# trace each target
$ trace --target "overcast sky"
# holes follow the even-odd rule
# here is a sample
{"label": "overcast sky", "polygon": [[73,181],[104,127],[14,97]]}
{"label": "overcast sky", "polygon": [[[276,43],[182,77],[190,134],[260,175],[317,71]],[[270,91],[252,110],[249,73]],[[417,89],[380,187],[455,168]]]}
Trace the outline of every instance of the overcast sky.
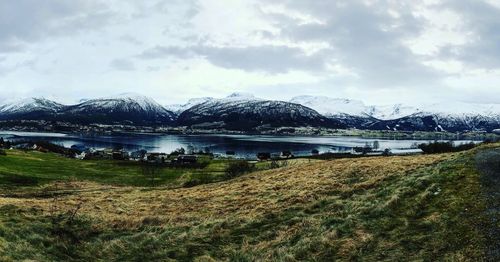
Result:
{"label": "overcast sky", "polygon": [[208,96],[221,97],[233,92],[249,92],[264,98],[287,100],[294,96],[303,94],[358,99],[374,104],[456,101],[487,103],[500,103],[500,0],[386,0],[343,1],[325,0],[146,0],[2,0],[0,4],[0,98],[42,96],[68,103],[79,99],[106,96],[132,91],[153,97],[162,104],[183,103],[189,98]]}

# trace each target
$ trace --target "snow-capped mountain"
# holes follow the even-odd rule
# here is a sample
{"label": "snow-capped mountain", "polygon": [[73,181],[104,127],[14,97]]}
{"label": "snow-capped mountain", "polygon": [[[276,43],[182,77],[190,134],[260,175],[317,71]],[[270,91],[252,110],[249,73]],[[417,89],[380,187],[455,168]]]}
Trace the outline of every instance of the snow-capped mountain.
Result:
{"label": "snow-capped mountain", "polygon": [[90,99],[79,104],[66,107],[62,112],[63,117],[67,120],[76,120],[85,123],[120,123],[143,124],[170,124],[174,122],[176,117],[174,113],[164,108],[152,99],[148,97],[136,94],[127,93],[112,97],[108,97],[96,99]]}
{"label": "snow-capped mountain", "polygon": [[219,101],[254,101],[263,100],[263,99],[255,97],[254,95],[250,93],[240,92],[236,92],[232,93],[225,98],[219,99]]}
{"label": "snow-capped mountain", "polygon": [[350,116],[370,118],[375,118],[381,120],[390,120],[408,116],[422,111],[417,108],[400,104],[376,106],[370,105],[365,105],[362,101],[349,99],[338,98],[334,98],[323,96],[298,96],[291,99],[290,102],[300,104],[311,108],[328,117],[339,117]]}
{"label": "snow-capped mountain", "polygon": [[400,118],[387,121],[386,126],[391,129],[404,130],[446,131],[454,132],[458,131],[475,130],[483,130],[491,132],[494,129],[500,127],[500,104],[478,104],[458,102],[450,102],[445,104],[430,104],[423,106],[414,109],[412,113],[406,116]]}
{"label": "snow-capped mountain", "polygon": [[45,98],[31,98],[20,100],[13,100],[0,103],[0,120],[52,120],[86,124],[93,123],[112,124],[188,126],[245,130],[253,130],[271,127],[292,126],[342,127],[377,130],[426,131],[457,131],[482,130],[490,132],[500,128],[500,104],[479,104],[452,102],[410,106],[401,104],[391,105],[367,105],[357,100],[310,96],[295,97],[288,102],[261,99],[246,93],[234,93],[224,98],[217,99],[209,97],[192,99],[183,105],[171,105],[165,108],[150,98],[136,94],[127,93],[112,97],[81,100],[77,105],[64,105]]}
{"label": "snow-capped mountain", "polygon": [[378,120],[373,118],[369,113],[370,108],[361,101],[357,100],[337,98],[333,98],[322,96],[311,96],[306,95],[302,96],[298,96],[291,99],[290,102],[299,104],[313,109],[328,118],[337,120],[347,127],[353,127],[362,129],[366,129]]}
{"label": "snow-capped mountain", "polygon": [[366,116],[367,107],[362,101],[356,100],[347,99],[333,98],[322,96],[309,96],[306,95],[302,96],[298,96],[291,99],[290,102],[306,106],[315,110],[319,113],[325,116],[330,117],[334,117],[347,115],[354,116]]}
{"label": "snow-capped mountain", "polygon": [[366,107],[365,112],[366,115],[373,117],[380,120],[390,120],[402,118],[422,112],[418,107],[406,106],[402,104],[397,104],[393,105],[389,105],[371,106]]}
{"label": "snow-capped mountain", "polygon": [[311,108],[330,118],[338,119],[348,126],[367,129],[398,130],[419,131],[450,131],[483,130],[490,131],[496,128],[500,127],[500,104],[477,104],[457,102],[453,102],[437,104],[425,104],[418,106],[410,106],[401,104],[389,105],[365,105],[363,102],[354,100],[333,98],[318,96],[300,96],[292,99],[291,102],[297,103]]}
{"label": "snow-capped mountain", "polygon": [[16,100],[6,101],[4,105],[0,105],[0,119],[15,119],[20,118],[30,120],[36,120],[51,117],[64,108],[64,105],[58,103],[44,98],[36,98],[31,98]]}
{"label": "snow-capped mountain", "polygon": [[201,98],[195,98],[188,100],[188,102],[184,104],[173,104],[165,106],[165,110],[166,109],[177,114],[180,114],[186,110],[192,107],[205,102],[213,100],[215,98],[209,97],[203,97]]}
{"label": "snow-capped mountain", "polygon": [[246,94],[235,93],[225,98],[219,99],[214,99],[195,106],[183,112],[179,117],[178,122],[180,125],[193,126],[217,127],[230,129],[247,130],[253,129],[259,127],[302,126],[319,126],[340,127],[340,122],[324,117],[312,109],[301,105],[288,102],[265,100]]}

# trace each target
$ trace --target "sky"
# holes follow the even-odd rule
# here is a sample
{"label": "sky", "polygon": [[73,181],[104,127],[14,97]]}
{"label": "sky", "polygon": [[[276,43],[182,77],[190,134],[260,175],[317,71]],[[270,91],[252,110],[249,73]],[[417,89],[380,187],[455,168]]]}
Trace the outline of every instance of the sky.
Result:
{"label": "sky", "polygon": [[458,101],[476,103],[500,103],[500,0],[310,0],[89,0],[1,0],[0,5],[0,99],[45,97],[69,104],[79,100],[132,92],[149,96],[163,104],[182,103],[193,97],[222,97],[234,92],[247,92],[263,98],[286,100],[298,95],[315,95],[363,100],[367,104],[384,104]]}

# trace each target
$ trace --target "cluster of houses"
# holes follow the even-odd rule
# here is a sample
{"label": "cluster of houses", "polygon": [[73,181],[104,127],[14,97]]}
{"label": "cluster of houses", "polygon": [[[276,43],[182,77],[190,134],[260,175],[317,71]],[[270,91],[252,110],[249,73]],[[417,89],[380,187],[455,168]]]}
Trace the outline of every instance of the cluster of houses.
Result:
{"label": "cluster of houses", "polygon": [[83,160],[91,160],[89,159],[98,160],[121,160],[136,161],[154,163],[162,164],[163,163],[171,163],[188,164],[197,163],[198,159],[198,156],[193,154],[171,154],[156,152],[148,152],[145,150],[139,150],[131,152],[126,151],[122,149],[115,149],[109,148],[105,149],[81,148],[75,145],[71,148],[77,150],[82,153],[80,153],[75,156],[75,158]]}
{"label": "cluster of houses", "polygon": [[[199,153],[186,153],[186,150],[181,148],[169,154],[157,152],[148,152],[145,150],[139,150],[131,152],[122,149],[112,148],[100,149],[88,148],[83,145],[73,145],[70,149],[64,147],[46,142],[36,143],[21,143],[13,144],[0,138],[0,148],[9,148],[25,150],[34,150],[42,152],[53,152],[62,154],[82,160],[120,160],[144,162],[162,164],[196,164],[202,155],[211,159],[222,156],[219,154],[212,154],[208,149],[204,151],[199,151]],[[378,142],[374,142],[373,145],[367,144],[363,147],[355,147],[348,151],[329,153],[325,153],[330,157],[342,158],[344,157],[387,155],[400,155],[419,154],[423,152],[419,148],[400,150],[390,150],[388,149],[380,150]],[[295,158],[294,154],[289,150],[284,150],[280,153],[260,152],[256,154],[256,158],[260,161]],[[311,149],[310,156],[320,156],[320,152],[316,149]],[[227,151],[225,157],[236,157],[236,151]]]}

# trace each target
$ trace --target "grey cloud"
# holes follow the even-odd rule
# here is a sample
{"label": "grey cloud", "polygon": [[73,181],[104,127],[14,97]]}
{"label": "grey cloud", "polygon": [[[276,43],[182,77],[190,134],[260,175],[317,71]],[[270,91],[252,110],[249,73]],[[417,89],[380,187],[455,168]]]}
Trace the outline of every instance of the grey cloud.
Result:
{"label": "grey cloud", "polygon": [[[269,19],[282,30],[276,38],[287,39],[294,42],[304,41],[329,43],[331,50],[327,55],[333,58],[343,66],[354,71],[366,85],[377,86],[386,86],[406,84],[423,84],[439,79],[439,73],[421,63],[422,58],[414,54],[403,44],[403,40],[416,36],[420,33],[425,23],[413,15],[409,2],[380,1],[369,7],[361,1],[281,1],[289,8],[298,12],[309,15],[324,23],[300,23],[296,20],[285,17],[281,14],[263,14],[263,17]],[[386,10],[393,9],[399,11],[400,17],[391,16]]]}
{"label": "grey cloud", "polygon": [[180,58],[191,58],[195,56],[196,54],[196,50],[190,50],[189,48],[185,48],[173,46],[155,46],[157,47],[150,48],[146,50],[145,50],[140,54],[136,57],[143,59],[155,59],[164,58],[170,56]]}
{"label": "grey cloud", "polygon": [[312,55],[307,55],[299,48],[292,48],[285,46],[277,46],[267,45],[251,47],[218,47],[197,45],[199,46],[181,47],[167,47],[159,46],[146,50],[137,57],[144,59],[155,59],[167,57],[174,57],[184,59],[196,57],[203,57],[213,64],[225,68],[234,68],[249,71],[262,71],[272,73],[283,73],[293,69],[321,71],[325,68],[326,57],[321,51]]}
{"label": "grey cloud", "polygon": [[28,68],[32,70],[36,70],[36,63],[37,61],[33,59],[16,62],[17,63],[11,64],[7,63],[7,58],[5,57],[0,57],[0,76],[5,75],[6,75],[17,70],[17,69],[24,68]]}
{"label": "grey cloud", "polygon": [[110,62],[110,67],[111,67],[116,70],[123,71],[131,71],[135,70],[135,66],[133,62],[129,60],[125,59],[115,59]]}
{"label": "grey cloud", "polygon": [[123,35],[118,38],[120,40],[134,45],[138,45],[139,46],[143,44],[143,42],[132,36],[127,34],[128,35]]}
{"label": "grey cloud", "polygon": [[24,49],[25,45],[21,43],[9,42],[0,42],[0,53],[10,53],[22,51]]}
{"label": "grey cloud", "polygon": [[215,65],[227,68],[236,68],[251,71],[264,71],[272,73],[283,73],[293,69],[298,69],[308,71],[322,71],[325,66],[325,58],[321,52],[310,55],[306,55],[300,48],[292,48],[284,46],[273,46],[268,45],[264,46],[239,48],[217,48],[205,47],[200,50],[202,55],[206,57],[209,61]]}
{"label": "grey cloud", "polygon": [[[284,0],[280,2],[290,9],[317,19],[324,23],[304,23],[300,19],[280,13],[262,13],[262,17],[278,28],[281,32],[258,31],[254,33],[266,39],[275,40],[285,40],[296,43],[326,43],[330,46],[308,56],[302,49],[285,46],[266,45],[242,47],[216,47],[207,45],[202,41],[189,47],[167,46],[157,46],[146,50],[137,57],[144,59],[152,59],[170,57],[185,59],[196,57],[203,57],[213,64],[225,68],[234,68],[250,71],[261,71],[271,73],[282,73],[291,70],[301,70],[322,73],[328,64],[339,64],[359,75],[363,85],[376,86],[386,86],[408,84],[426,84],[440,79],[440,73],[422,64],[423,58],[412,53],[402,42],[406,39],[420,35],[425,22],[414,16],[409,1],[378,1],[376,5],[368,6],[361,1],[302,1]],[[397,17],[389,15],[388,9],[396,10],[401,14]]]}
{"label": "grey cloud", "polygon": [[462,46],[451,45],[441,48],[440,55],[446,58],[454,58],[473,66],[482,68],[495,69],[500,67],[500,9],[484,1],[478,0],[476,1],[447,1],[439,6],[439,8],[452,10],[460,15],[464,25],[463,32],[470,32],[474,35],[470,42]]}
{"label": "grey cloud", "polygon": [[70,35],[91,28],[98,28],[107,22],[110,18],[111,14],[105,5],[93,0],[74,0],[70,1],[62,0],[49,0],[45,1],[31,0],[17,0],[15,1],[0,1],[0,43],[0,52],[14,51],[21,49],[23,43],[31,43],[48,37]]}

